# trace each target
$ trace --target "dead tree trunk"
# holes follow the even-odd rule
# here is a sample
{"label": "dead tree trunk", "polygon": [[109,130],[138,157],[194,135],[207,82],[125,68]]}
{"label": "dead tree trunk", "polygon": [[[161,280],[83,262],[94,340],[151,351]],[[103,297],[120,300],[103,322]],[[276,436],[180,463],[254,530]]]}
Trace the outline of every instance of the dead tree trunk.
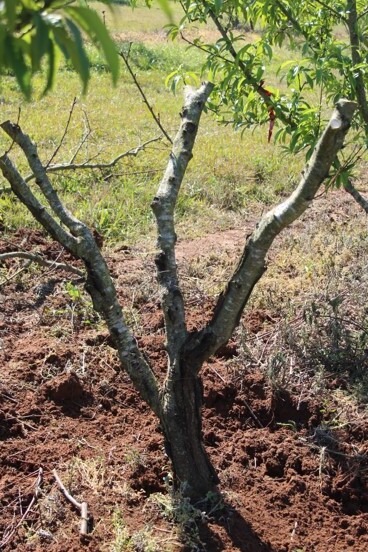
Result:
{"label": "dead tree trunk", "polygon": [[210,322],[199,331],[189,333],[186,326],[184,301],[180,288],[176,265],[174,213],[179,190],[191,157],[201,114],[213,86],[206,82],[198,90],[188,89],[181,115],[182,121],[173,146],[165,173],[152,204],[157,222],[158,233],[157,274],[166,329],[168,366],[164,384],[160,385],[151,367],[140,350],[124,319],[107,265],[88,227],[66,210],[55,191],[39,158],[35,146],[19,127],[8,122],[2,124],[2,129],[23,149],[36,182],[46,201],[41,204],[6,153],[0,159],[0,167],[12,190],[53,238],[57,240],[76,257],[84,262],[86,273],[86,288],[92,298],[94,307],[104,318],[117,348],[122,368],[128,373],[135,387],[160,420],[165,439],[167,453],[172,461],[175,485],[181,488],[185,495],[195,499],[204,497],[210,492],[216,492],[219,480],[204,448],[202,437],[202,387],[200,371],[205,361],[230,339],[254,287],[266,269],[265,259],[275,237],[307,209],[325,178],[337,153],[342,146],[356,106],[354,102],[339,101],[309,163],[303,172],[299,186],[287,200],[267,213],[260,221],[245,246],[237,267],[220,297]]}

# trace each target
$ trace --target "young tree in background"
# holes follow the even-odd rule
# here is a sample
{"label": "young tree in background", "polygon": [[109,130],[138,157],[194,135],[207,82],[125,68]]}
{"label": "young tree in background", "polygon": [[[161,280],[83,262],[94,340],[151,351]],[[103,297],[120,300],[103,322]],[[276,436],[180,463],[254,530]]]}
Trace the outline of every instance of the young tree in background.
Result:
{"label": "young tree in background", "polygon": [[[185,15],[178,25],[169,25],[169,30],[173,38],[180,35],[195,47],[207,54],[203,68],[216,85],[211,98],[211,107],[217,114],[220,121],[231,122],[236,129],[243,129],[259,124],[269,124],[270,131],[275,123],[274,139],[280,142],[289,153],[294,154],[305,151],[307,161],[317,141],[330,109],[342,97],[358,102],[357,115],[352,122],[354,133],[351,138],[354,147],[347,149],[334,160],[330,183],[344,186],[351,193],[355,172],[368,146],[368,104],[367,100],[368,70],[368,10],[365,0],[308,0],[215,0],[185,0],[181,2]],[[186,27],[197,22],[214,24],[219,32],[219,39],[210,43],[197,39],[191,42],[186,36]],[[288,85],[279,89],[268,69],[276,48],[288,45],[291,59],[279,64],[278,75]],[[260,32],[255,36],[239,28],[233,29],[234,16],[244,28],[256,28]],[[175,71],[171,76],[174,82],[178,82]]]}

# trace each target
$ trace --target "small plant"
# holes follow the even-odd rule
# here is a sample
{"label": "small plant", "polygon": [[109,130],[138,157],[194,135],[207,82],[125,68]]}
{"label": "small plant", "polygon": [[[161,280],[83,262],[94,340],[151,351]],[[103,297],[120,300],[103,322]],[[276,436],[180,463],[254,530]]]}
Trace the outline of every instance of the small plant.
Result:
{"label": "small plant", "polygon": [[352,304],[333,299],[319,304],[313,302],[304,309],[304,321],[305,325],[289,342],[300,357],[313,369],[326,371],[331,374],[345,378],[348,386],[360,389],[359,393],[367,394],[368,340],[368,318],[363,312],[363,319],[352,311]]}
{"label": "small plant", "polygon": [[132,448],[124,455],[124,459],[125,463],[131,467],[136,467],[140,465],[145,467],[147,460],[145,456],[145,455],[138,450],[133,448]]}
{"label": "small plant", "polygon": [[271,354],[268,359],[267,375],[272,388],[276,390],[284,389],[287,383],[288,379],[289,365],[290,367],[290,360],[286,354],[282,351],[278,351],[273,355]]}
{"label": "small plant", "polygon": [[200,542],[198,524],[206,520],[206,514],[194,505],[179,492],[171,492],[167,494],[154,493],[149,496],[149,501],[158,506],[164,517],[176,525],[179,535],[180,540],[192,550],[197,549]]}
{"label": "small plant", "polygon": [[[131,534],[125,522],[121,510],[117,509],[113,512],[112,523],[115,535],[110,547],[109,548],[109,552],[161,552],[162,546],[153,535],[152,528],[148,526],[138,531]],[[165,552],[169,552],[170,548],[165,548]]]}
{"label": "small plant", "polygon": [[123,552],[129,550],[130,538],[130,534],[128,529],[124,521],[122,513],[120,510],[115,510],[112,517],[112,523],[115,535],[113,542],[111,544],[111,552]]}
{"label": "small plant", "polygon": [[80,289],[76,285],[71,282],[66,282],[64,286],[65,289],[70,298],[73,302],[80,302],[82,299],[82,293]]}
{"label": "small plant", "polygon": [[164,517],[175,524],[179,532],[179,537],[182,542],[192,550],[201,549],[201,543],[199,533],[199,525],[208,522],[212,515],[221,511],[224,507],[223,499],[216,493],[208,493],[205,498],[193,504],[184,494],[183,490],[175,491],[172,486],[170,479],[168,480],[168,494],[156,493],[150,494],[149,501],[159,507]]}
{"label": "small plant", "polygon": [[77,457],[71,464],[71,470],[75,471],[81,483],[89,488],[97,495],[104,487],[106,480],[106,471],[107,471],[105,459],[102,457],[84,459]]}

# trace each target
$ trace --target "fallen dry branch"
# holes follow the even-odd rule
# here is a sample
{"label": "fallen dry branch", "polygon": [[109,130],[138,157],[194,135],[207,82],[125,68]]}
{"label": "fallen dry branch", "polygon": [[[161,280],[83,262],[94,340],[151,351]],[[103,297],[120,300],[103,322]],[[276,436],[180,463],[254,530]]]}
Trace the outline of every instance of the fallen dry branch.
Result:
{"label": "fallen dry branch", "polygon": [[[68,264],[63,263],[59,263],[55,261],[50,261],[45,259],[39,255],[26,252],[17,251],[0,254],[0,262],[12,258],[20,258],[25,259],[43,266],[63,270],[74,273],[75,274],[82,278],[86,277],[85,276],[84,272],[73,266]],[[1,282],[0,285],[1,286],[4,282]]]}
{"label": "fallen dry branch", "polygon": [[27,508],[23,514],[18,522],[13,526],[8,528],[0,542],[0,548],[4,548],[9,542],[18,529],[23,523],[26,520],[29,513],[36,502],[38,498],[41,491],[41,486],[43,478],[43,470],[41,466],[38,471],[38,475],[36,480],[34,493],[30,502]]}
{"label": "fallen dry branch", "polygon": [[60,478],[55,468],[52,472],[57,484],[65,497],[80,513],[81,518],[80,533],[82,535],[87,535],[89,531],[88,530],[88,507],[87,502],[78,502],[67,490]]}

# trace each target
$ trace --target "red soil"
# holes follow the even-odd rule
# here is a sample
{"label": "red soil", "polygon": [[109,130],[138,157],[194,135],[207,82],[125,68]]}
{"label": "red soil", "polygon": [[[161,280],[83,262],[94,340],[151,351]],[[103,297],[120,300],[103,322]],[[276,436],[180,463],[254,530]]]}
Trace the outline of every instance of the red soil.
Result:
{"label": "red soil", "polygon": [[[204,442],[221,480],[224,504],[196,522],[201,545],[181,544],[172,528],[149,497],[158,492],[167,493],[164,480],[170,470],[157,420],[136,393],[125,374],[117,372],[118,362],[102,324],[97,324],[89,310],[90,324],[85,323],[86,309],[73,305],[62,284],[73,277],[63,273],[36,271],[24,273],[1,288],[0,355],[2,367],[0,385],[0,534],[6,551],[47,550],[60,552],[112,550],[113,529],[111,523],[114,509],[120,508],[130,535],[148,524],[162,551],[183,550],[270,552],[335,552],[344,551],[365,552],[368,548],[367,421],[330,431],[324,428],[322,405],[312,398],[302,400],[286,391],[274,392],[261,372],[231,362],[237,353],[237,342],[230,343],[203,371],[204,393]],[[153,267],[149,260],[144,267],[137,251],[119,251],[110,256],[109,264],[117,279],[122,302],[127,309],[133,306],[138,314],[137,337],[158,374],[164,374],[165,364],[163,322],[155,296],[146,297],[141,281],[152,281]],[[1,252],[23,247],[36,249],[50,259],[70,261],[58,246],[47,241],[42,233],[21,231],[0,243]],[[60,494],[51,473],[55,467],[78,500],[87,500],[94,528],[89,539],[79,540],[79,516]],[[213,306],[211,300],[192,300],[188,325],[200,327]],[[268,323],[267,313],[253,312],[244,317],[247,330],[255,335]],[[27,514],[40,466],[44,469],[40,495]],[[103,468],[103,477],[95,479],[85,472],[88,461]],[[180,249],[186,258],[201,251],[197,243],[186,244]],[[228,245],[235,250],[244,233],[233,231]],[[146,550],[137,544],[130,550]],[[14,260],[7,265],[14,270]]]}

